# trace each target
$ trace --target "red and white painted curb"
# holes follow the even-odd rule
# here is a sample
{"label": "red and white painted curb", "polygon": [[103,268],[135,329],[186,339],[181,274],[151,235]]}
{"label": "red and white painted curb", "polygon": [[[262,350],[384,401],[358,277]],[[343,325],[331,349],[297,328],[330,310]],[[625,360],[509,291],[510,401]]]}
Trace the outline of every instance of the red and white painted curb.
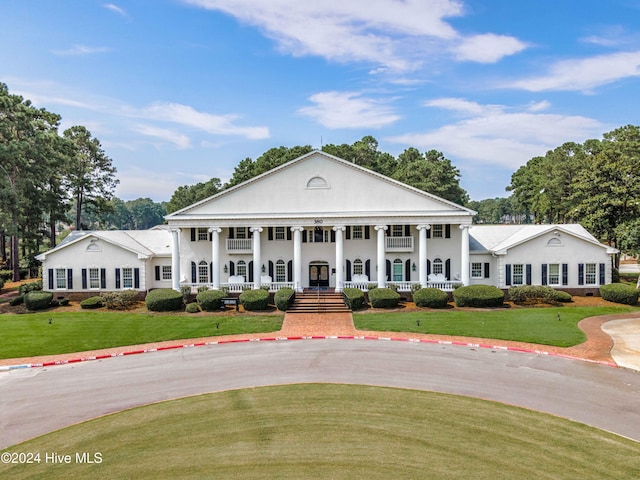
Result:
{"label": "red and white painted curb", "polygon": [[594,363],[617,368],[617,364],[613,362],[595,360],[539,350],[481,343],[474,343],[459,341],[450,341],[430,339],[421,339],[397,337],[359,336],[350,335],[346,336],[300,336],[272,337],[252,339],[233,339],[185,344],[179,344],[146,349],[140,349],[101,355],[75,358],[63,360],[56,360],[40,363],[31,363],[15,365],[0,366],[0,372],[28,368],[38,368],[61,365],[132,355],[176,349],[235,343],[264,342],[270,341],[319,340],[335,339],[344,340],[368,340],[391,341],[434,344],[509,351],[550,356]]}

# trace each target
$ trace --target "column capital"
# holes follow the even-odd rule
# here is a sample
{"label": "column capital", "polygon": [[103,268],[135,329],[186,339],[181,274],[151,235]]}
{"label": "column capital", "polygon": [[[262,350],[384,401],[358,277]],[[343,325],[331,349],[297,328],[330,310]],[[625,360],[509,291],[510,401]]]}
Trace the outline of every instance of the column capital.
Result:
{"label": "column capital", "polygon": [[260,233],[264,230],[263,229],[262,227],[250,227],[249,231],[250,230],[252,232],[256,232]]}
{"label": "column capital", "polygon": [[292,226],[291,228],[290,226],[290,231],[294,232],[298,231],[300,232],[304,231],[304,227],[300,226]]}
{"label": "column capital", "polygon": [[459,229],[462,230],[470,228],[473,225],[467,224],[461,224],[460,226],[459,224]]}
{"label": "column capital", "polygon": [[221,233],[222,231],[223,230],[219,227],[210,227],[209,229],[208,227],[208,232],[211,233]]}
{"label": "column capital", "polygon": [[417,225],[416,228],[418,230],[430,230],[431,226],[430,224],[419,224],[421,225]]}
{"label": "column capital", "polygon": [[334,225],[333,230],[337,232],[338,231],[342,231],[342,232],[346,231],[346,226],[335,226]]}
{"label": "column capital", "polygon": [[388,230],[388,226],[386,225],[377,225],[373,228],[377,231],[381,230],[385,231]]}
{"label": "column capital", "polygon": [[178,233],[178,235],[181,231],[181,229],[176,227],[172,227],[174,228],[170,228],[171,233]]}

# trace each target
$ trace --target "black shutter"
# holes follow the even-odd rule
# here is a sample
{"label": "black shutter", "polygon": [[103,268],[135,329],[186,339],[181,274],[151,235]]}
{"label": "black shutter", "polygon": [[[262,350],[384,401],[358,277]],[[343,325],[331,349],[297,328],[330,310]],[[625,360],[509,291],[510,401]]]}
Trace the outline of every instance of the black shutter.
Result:
{"label": "black shutter", "polygon": [[209,240],[211,243],[213,236],[213,232],[209,232]]}
{"label": "black shutter", "polygon": [[302,241],[303,243],[307,243],[307,231],[305,228],[302,232]]}
{"label": "black shutter", "polygon": [[140,288],[140,269],[138,268],[134,268],[134,288]]}
{"label": "black shutter", "polygon": [[445,262],[445,276],[447,280],[450,280],[451,278],[451,261],[452,260],[448,259]]}
{"label": "black shutter", "polygon": [[234,239],[234,235],[235,231],[233,227],[229,227],[229,231],[228,238],[230,239]]}
{"label": "black shutter", "polygon": [[387,259],[385,263],[386,263],[386,277],[387,281],[391,281],[391,261]]}
{"label": "black shutter", "polygon": [[346,226],[345,234],[345,238],[346,240],[350,240],[351,236],[351,226]]}
{"label": "black shutter", "polygon": [[431,273],[431,264],[430,260],[427,260],[427,275],[430,275]]}
{"label": "black shutter", "polygon": [[252,228],[247,228],[248,234],[248,238],[252,238],[254,233],[251,229]]}
{"label": "black shutter", "polygon": [[370,260],[366,260],[365,263],[365,273],[368,279],[371,280],[371,264]]}
{"label": "black shutter", "polygon": [[568,264],[562,264],[562,285],[568,285]]}
{"label": "black shutter", "polygon": [[268,227],[268,240],[271,241],[274,239],[273,231],[273,227]]}
{"label": "black shutter", "polygon": [[407,259],[405,263],[405,281],[410,281],[411,279],[411,260],[409,259]]}
{"label": "black shutter", "polygon": [[584,285],[584,263],[583,265],[582,263],[578,265],[578,284],[580,285]]}
{"label": "black shutter", "polygon": [[254,270],[253,266],[254,262],[252,261],[250,261],[248,265],[249,272],[248,273],[248,280],[249,282],[253,282],[254,280]]}
{"label": "black shutter", "polygon": [[431,230],[430,228],[426,230],[426,235],[427,239],[430,239],[431,237]]}
{"label": "black shutter", "polygon": [[192,283],[197,283],[197,268],[196,263],[192,261],[191,264],[191,275]]}
{"label": "black shutter", "polygon": [[488,263],[484,263],[484,278],[490,278],[490,263],[486,262]]}
{"label": "black shutter", "polygon": [[52,269],[48,269],[48,282],[49,290],[53,290],[54,288],[54,270]]}
{"label": "black shutter", "polygon": [[84,268],[81,270],[82,288],[84,290],[86,290],[88,285],[87,284],[87,270],[88,269]]}
{"label": "black shutter", "polygon": [[117,268],[115,270],[115,287],[116,289],[120,289],[121,287],[121,281],[120,270],[121,269]]}
{"label": "black shutter", "polygon": [[541,282],[543,286],[546,285],[547,285],[547,264],[542,264],[541,267]]}
{"label": "black shutter", "polygon": [[512,284],[511,271],[511,264],[506,264],[505,267],[505,285],[509,286]]}
{"label": "black shutter", "polygon": [[365,239],[370,239],[370,225],[369,227],[368,225],[364,227],[364,235]]}
{"label": "black shutter", "polygon": [[387,225],[387,228],[385,232],[386,236],[391,236],[392,227],[391,225]]}
{"label": "black shutter", "polygon": [[532,283],[532,269],[531,264],[526,264],[526,283],[527,285],[531,285]]}
{"label": "black shutter", "polygon": [[100,271],[100,281],[101,289],[106,289],[106,268],[101,268]]}
{"label": "black shutter", "polygon": [[351,281],[352,277],[352,274],[351,269],[352,269],[350,260],[346,260],[346,281]]}
{"label": "black shutter", "polygon": [[272,261],[269,261],[268,264],[268,275],[272,278],[272,282],[274,279],[274,265]]}
{"label": "black shutter", "polygon": [[232,261],[230,261],[229,264],[229,272],[230,276],[235,276],[235,263]]}
{"label": "black shutter", "polygon": [[336,240],[336,232],[332,229],[330,232],[330,240],[333,244]]}
{"label": "black shutter", "polygon": [[604,285],[605,283],[605,265],[604,263],[600,263],[599,266],[599,283],[600,285]]}
{"label": "black shutter", "polygon": [[191,228],[191,240],[192,242],[196,241],[196,230],[195,228]]}
{"label": "black shutter", "polygon": [[408,224],[404,226],[404,236],[407,237],[411,236],[411,232],[410,225],[409,226]]}
{"label": "black shutter", "polygon": [[292,239],[292,232],[290,228],[289,227],[285,227],[286,231],[286,237],[287,241],[291,241]]}
{"label": "black shutter", "polygon": [[73,273],[72,269],[67,269],[67,288],[71,290],[72,288],[73,290]]}
{"label": "black shutter", "polygon": [[211,261],[209,271],[210,282],[213,283],[214,272],[213,271],[213,264]]}
{"label": "black shutter", "polygon": [[446,224],[445,227],[445,238],[451,238],[451,226],[450,224]]}
{"label": "black shutter", "polygon": [[293,280],[293,261],[291,260],[290,259],[287,263],[287,280],[288,282],[292,282]]}
{"label": "black shutter", "polygon": [[160,281],[161,277],[160,276],[160,266],[155,266],[155,279],[156,281]]}

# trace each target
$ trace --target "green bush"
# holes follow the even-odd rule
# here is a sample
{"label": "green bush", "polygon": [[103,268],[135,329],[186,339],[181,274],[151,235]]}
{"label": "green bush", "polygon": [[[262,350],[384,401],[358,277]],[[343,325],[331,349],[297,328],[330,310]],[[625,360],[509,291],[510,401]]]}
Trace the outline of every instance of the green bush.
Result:
{"label": "green bush", "polygon": [[294,294],[294,290],[290,288],[282,288],[277,291],[274,296],[274,302],[276,306],[279,310],[284,311],[288,310],[293,302],[295,297]]}
{"label": "green bush", "polygon": [[103,299],[103,304],[107,309],[124,310],[136,304],[138,300],[138,292],[134,290],[122,290],[124,291],[108,292],[104,293],[101,295]]}
{"label": "green bush", "polygon": [[103,305],[103,297],[101,296],[92,296],[80,302],[80,307],[83,309],[94,309],[101,308]]}
{"label": "green bush", "polygon": [[614,283],[606,285],[602,285],[599,290],[602,298],[608,301],[629,305],[636,305],[638,301],[639,291],[635,288],[629,285],[620,283]]}
{"label": "green bush", "polygon": [[391,289],[387,288],[378,288],[369,291],[368,294],[369,300],[373,308],[392,308],[397,307],[400,300],[400,294]]}
{"label": "green bush", "polygon": [[198,313],[200,312],[200,308],[198,304],[199,303],[193,302],[186,305],[185,310],[188,313]]}
{"label": "green bush", "polygon": [[250,311],[256,311],[265,310],[268,308],[269,292],[265,290],[261,289],[256,289],[252,290],[246,290],[241,293],[239,299],[245,310]]}
{"label": "green bush", "polygon": [[11,280],[13,277],[13,271],[4,269],[5,270],[0,270],[0,279],[7,281]]}
{"label": "green bush", "polygon": [[68,306],[69,304],[69,299],[67,298],[63,298],[59,300],[59,305],[62,306]]}
{"label": "green bush", "polygon": [[566,302],[571,300],[571,295],[566,292],[559,291],[549,286],[541,286],[523,285],[509,288],[508,293],[509,299],[515,303],[519,304],[524,303],[549,303],[551,304],[562,301]]}
{"label": "green bush", "polygon": [[166,288],[161,288],[150,291],[147,295],[145,300],[147,308],[151,311],[156,311],[160,312],[181,310],[184,304],[182,293],[172,289]]}
{"label": "green bush", "polygon": [[417,307],[440,308],[446,307],[448,305],[449,297],[447,293],[437,288],[423,288],[413,293],[413,299]]}
{"label": "green bush", "polygon": [[10,300],[9,305],[11,306],[15,306],[20,305],[24,303],[24,296],[22,295],[18,295]]}
{"label": "green bush", "polygon": [[38,281],[27,283],[20,285],[19,289],[19,293],[20,295],[24,295],[32,291],[40,291],[43,289],[43,285],[41,280],[38,280]]}
{"label": "green bush", "polygon": [[567,292],[563,291],[556,291],[556,295],[557,301],[565,303],[567,302],[571,302],[572,300],[572,295]]}
{"label": "green bush", "polygon": [[355,288],[343,288],[343,293],[346,298],[346,302],[348,307],[352,310],[357,310],[361,308],[364,304],[365,297],[363,291],[359,289]]}
{"label": "green bush", "polygon": [[464,286],[454,290],[453,295],[455,302],[458,307],[499,307],[503,305],[504,301],[504,292],[496,287],[487,285],[472,285],[468,286]]}
{"label": "green bush", "polygon": [[53,293],[45,291],[32,291],[24,295],[24,301],[25,305],[28,310],[42,310],[50,307],[53,299]]}
{"label": "green bush", "polygon": [[206,290],[198,293],[196,299],[197,303],[203,311],[217,311],[221,309],[222,305],[222,299],[226,296],[224,292],[220,290]]}
{"label": "green bush", "polygon": [[4,286],[5,282],[5,280],[4,279],[0,277],[0,292]]}

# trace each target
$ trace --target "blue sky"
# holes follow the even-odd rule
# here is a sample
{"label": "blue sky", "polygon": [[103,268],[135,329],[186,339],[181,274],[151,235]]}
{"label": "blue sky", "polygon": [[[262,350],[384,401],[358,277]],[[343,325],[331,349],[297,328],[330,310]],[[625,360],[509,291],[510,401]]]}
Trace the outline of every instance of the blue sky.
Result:
{"label": "blue sky", "polygon": [[88,0],[1,0],[0,13],[0,79],[12,92],[62,116],[62,129],[83,124],[97,137],[117,168],[120,182],[115,195],[126,200],[149,196],[156,201],[168,200],[176,188],[217,177],[227,181],[237,163],[248,156],[254,159],[271,147],[352,143],[369,134],[379,140],[379,149],[397,155],[409,147],[442,151],[462,173],[461,183],[474,200],[505,195],[512,173],[531,158],[569,141],[582,142],[624,125],[640,123],[640,0],[215,0],[138,0],[109,2]]}

